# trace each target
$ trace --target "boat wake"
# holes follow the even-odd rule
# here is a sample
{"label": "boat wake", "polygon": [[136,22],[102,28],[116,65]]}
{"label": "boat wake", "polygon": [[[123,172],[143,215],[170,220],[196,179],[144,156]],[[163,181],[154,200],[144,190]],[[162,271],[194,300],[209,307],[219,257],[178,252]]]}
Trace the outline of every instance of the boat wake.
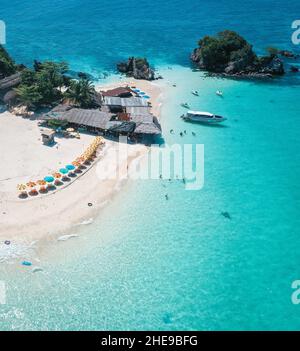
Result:
{"label": "boat wake", "polygon": [[72,238],[76,238],[79,236],[75,234],[71,234],[69,235],[65,235],[61,236],[56,240],[59,241],[66,241]]}

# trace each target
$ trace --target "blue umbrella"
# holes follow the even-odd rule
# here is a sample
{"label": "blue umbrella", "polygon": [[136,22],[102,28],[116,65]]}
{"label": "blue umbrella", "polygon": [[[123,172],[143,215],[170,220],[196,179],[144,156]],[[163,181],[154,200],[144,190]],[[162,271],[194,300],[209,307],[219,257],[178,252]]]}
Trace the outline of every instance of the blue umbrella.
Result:
{"label": "blue umbrella", "polygon": [[146,95],[144,95],[143,98],[148,99],[150,99],[150,96]]}
{"label": "blue umbrella", "polygon": [[66,169],[70,171],[74,170],[75,168],[75,166],[71,165],[66,165]]}
{"label": "blue umbrella", "polygon": [[139,92],[141,91],[138,89],[133,89],[133,91],[138,93]]}
{"label": "blue umbrella", "polygon": [[65,168],[61,168],[59,171],[60,173],[64,175],[68,173],[68,169]]}
{"label": "blue umbrella", "polygon": [[48,183],[52,183],[54,181],[54,177],[50,176],[48,176],[43,179]]}
{"label": "blue umbrella", "polygon": [[139,91],[139,95],[146,95],[146,93],[141,91],[140,93]]}

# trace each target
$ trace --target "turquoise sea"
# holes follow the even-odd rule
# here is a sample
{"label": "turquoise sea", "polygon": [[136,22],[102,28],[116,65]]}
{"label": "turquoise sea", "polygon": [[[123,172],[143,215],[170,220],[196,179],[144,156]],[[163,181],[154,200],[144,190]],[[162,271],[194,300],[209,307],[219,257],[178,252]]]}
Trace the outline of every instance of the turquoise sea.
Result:
{"label": "turquoise sea", "polygon": [[[300,200],[299,123],[300,111],[299,76],[290,74],[268,83],[207,78],[201,73],[192,71],[187,57],[201,36],[229,28],[239,31],[261,52],[269,45],[300,51],[291,42],[291,22],[300,17],[300,2],[293,0],[284,4],[280,1],[187,1],[114,1],[52,0],[35,0],[25,3],[1,0],[0,18],[7,23],[7,47],[18,62],[30,63],[33,58],[65,60],[70,62],[72,70],[87,71],[100,81],[105,75],[114,80],[114,68],[117,61],[131,55],[147,56],[169,84],[161,120],[166,144],[200,143],[205,145],[205,186],[200,191],[186,191],[181,181],[131,181],[101,213],[95,222],[80,229],[78,238],[44,248],[39,265],[44,271],[35,274],[20,265],[0,264],[0,279],[7,284],[7,305],[0,305],[0,330],[77,330],[86,329],[141,330],[145,329],[172,330],[300,330],[300,306],[291,303],[291,282],[300,278]],[[188,102],[193,109],[213,111],[229,118],[224,127],[214,128],[184,123],[179,117],[184,111],[179,102]],[[217,88],[224,92],[223,100],[215,95]],[[190,90],[198,90],[200,97],[193,96]],[[231,219],[225,218],[221,212],[229,212]],[[187,133],[182,137],[178,134],[184,129]]]}

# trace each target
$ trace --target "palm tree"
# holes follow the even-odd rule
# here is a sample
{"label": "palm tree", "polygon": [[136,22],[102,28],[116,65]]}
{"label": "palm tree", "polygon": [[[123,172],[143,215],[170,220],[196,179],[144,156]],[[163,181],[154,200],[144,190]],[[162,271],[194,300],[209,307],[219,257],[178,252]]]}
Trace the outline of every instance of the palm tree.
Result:
{"label": "palm tree", "polygon": [[95,89],[91,82],[89,80],[85,79],[81,79],[78,81],[74,81],[76,80],[71,81],[70,86],[65,93],[65,97],[71,101],[75,105],[83,108],[87,108],[92,106],[93,102],[93,98],[95,93]]}
{"label": "palm tree", "polygon": [[15,89],[15,90],[18,100],[29,109],[29,108],[33,108],[37,106],[42,97],[38,91],[36,86],[34,85],[30,86],[22,85]]}

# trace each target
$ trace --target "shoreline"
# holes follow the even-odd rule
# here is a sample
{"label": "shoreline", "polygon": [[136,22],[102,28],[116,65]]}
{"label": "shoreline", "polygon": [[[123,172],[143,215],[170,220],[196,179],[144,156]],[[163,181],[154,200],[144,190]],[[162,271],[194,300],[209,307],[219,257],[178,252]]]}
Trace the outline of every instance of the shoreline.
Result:
{"label": "shoreline", "polygon": [[[83,175],[67,186],[45,196],[23,200],[17,199],[17,193],[3,191],[3,178],[0,182],[0,241],[9,240],[13,243],[21,243],[25,245],[30,245],[34,242],[38,242],[39,246],[47,241],[54,241],[61,235],[69,234],[74,227],[79,227],[80,223],[88,222],[99,215],[103,207],[113,200],[115,194],[123,188],[128,180],[122,177],[115,179],[99,180],[97,176],[97,167],[105,167],[111,171],[123,170],[130,166],[132,162],[140,158],[148,152],[149,148],[142,144],[128,145],[105,139],[106,144],[100,156],[95,160],[93,164]],[[162,86],[149,81],[139,81],[132,79],[127,79],[119,82],[115,82],[103,85],[96,85],[96,90],[103,90],[125,85],[134,85],[148,93],[151,97],[153,114],[160,120],[163,94]],[[126,159],[120,159],[112,165],[109,153],[118,147],[126,147],[128,152]],[[34,125],[37,121],[28,121]],[[93,203],[90,208],[87,203]],[[10,196],[16,195],[15,200]],[[16,127],[18,122],[16,118]]]}

